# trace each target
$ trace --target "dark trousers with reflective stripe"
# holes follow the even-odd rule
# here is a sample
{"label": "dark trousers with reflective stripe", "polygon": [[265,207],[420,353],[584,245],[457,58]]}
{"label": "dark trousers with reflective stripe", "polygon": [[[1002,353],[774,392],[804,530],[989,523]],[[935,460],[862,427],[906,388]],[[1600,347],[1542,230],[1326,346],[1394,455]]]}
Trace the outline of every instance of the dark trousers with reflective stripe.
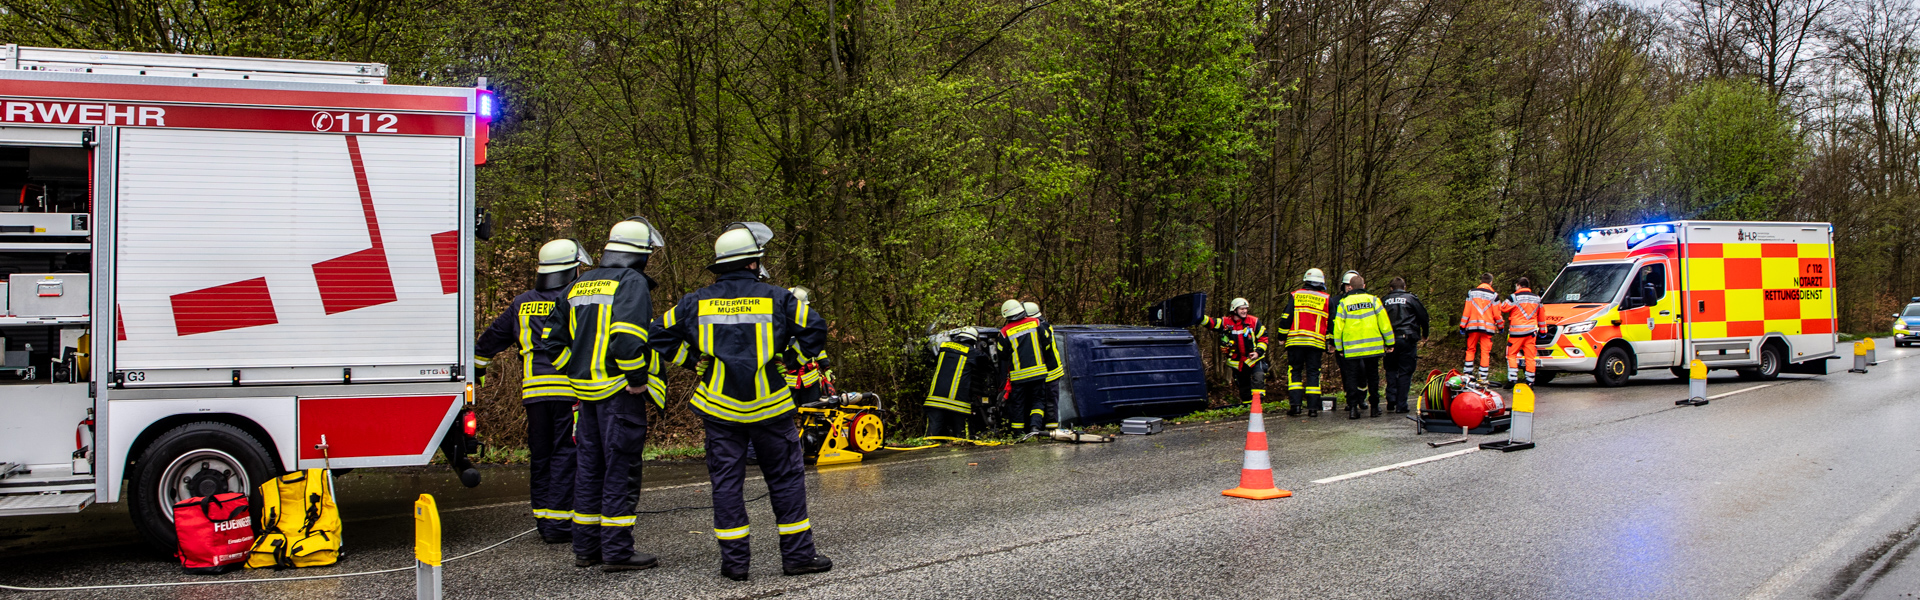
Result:
{"label": "dark trousers with reflective stripe", "polygon": [[576,556],[612,562],[626,560],[634,554],[634,543],[631,531],[640,487],[647,426],[645,413],[646,395],[630,393],[623,389],[606,400],[581,402],[577,427],[578,470],[575,479],[573,547]]}
{"label": "dark trousers with reflective stripe", "polygon": [[1251,366],[1235,369],[1233,373],[1235,386],[1241,404],[1251,404],[1253,393],[1257,391],[1264,395],[1266,390],[1266,379],[1268,368],[1268,361],[1263,359]]}
{"label": "dark trousers with reflective stripe", "polygon": [[530,459],[530,495],[539,535],[544,539],[563,538],[570,536],[577,454],[572,434],[573,401],[569,399],[537,401],[525,405],[527,416],[527,436]]}
{"label": "dark trousers with reflective stripe", "polygon": [[769,491],[771,503],[777,521],[783,564],[790,565],[810,562],[816,556],[807,510],[803,454],[792,413],[752,424],[722,423],[709,419],[704,420],[706,459],[712,486],[714,528],[724,569],[737,571],[746,569],[750,562],[749,520],[744,497],[745,454],[749,443],[758,451],[759,467]]}
{"label": "dark trousers with reflective stripe", "polygon": [[1403,342],[1395,345],[1385,358],[1384,363],[1386,374],[1386,402],[1389,408],[1395,410],[1407,410],[1411,383],[1417,366],[1417,345],[1413,342]]}
{"label": "dark trousers with reflective stripe", "polygon": [[1307,346],[1287,346],[1290,413],[1304,408],[1313,413],[1318,413],[1321,392],[1320,383],[1321,365],[1324,349]]}
{"label": "dark trousers with reflective stripe", "polygon": [[970,419],[970,414],[936,407],[928,406],[924,408],[927,418],[927,436],[941,436],[965,438],[969,438],[968,423]]}
{"label": "dark trousers with reflective stripe", "polygon": [[1038,429],[1048,423],[1057,423],[1056,406],[1057,393],[1049,394],[1049,387],[1041,376],[1025,381],[1016,381],[1012,383],[1008,401],[1012,414],[1008,415],[1008,421],[1015,432],[1022,433]]}
{"label": "dark trousers with reflective stripe", "polygon": [[1379,371],[1381,354],[1357,358],[1340,358],[1340,365],[1345,397],[1350,411],[1357,411],[1360,406],[1364,405],[1377,410],[1381,395],[1379,383]]}

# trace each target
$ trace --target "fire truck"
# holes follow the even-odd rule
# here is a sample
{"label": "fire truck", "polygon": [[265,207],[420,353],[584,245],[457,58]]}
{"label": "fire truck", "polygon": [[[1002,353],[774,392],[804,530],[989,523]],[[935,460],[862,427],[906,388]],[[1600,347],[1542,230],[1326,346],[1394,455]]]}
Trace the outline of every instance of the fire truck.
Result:
{"label": "fire truck", "polygon": [[260,482],[292,469],[424,465],[442,448],[470,486],[478,482],[465,457],[473,448],[472,397],[474,170],[482,163],[494,98],[483,88],[388,85],[380,64],[65,50],[0,45],[0,341],[0,516],[67,513],[123,498],[145,541],[168,551],[175,546],[171,504],[228,490],[256,492]]}
{"label": "fire truck", "polygon": [[1836,358],[1837,328],[1834,292],[1834,254],[1830,223],[1676,221],[1594,229],[1577,237],[1577,253],[1543,294],[1542,329],[1538,336],[1541,381],[1549,380],[1555,372],[1591,372],[1602,386],[1620,386],[1642,369],[1668,369],[1680,377],[1695,359],[1714,369],[1733,369],[1749,379],[1773,379],[1783,372],[1825,374],[1827,360]]}

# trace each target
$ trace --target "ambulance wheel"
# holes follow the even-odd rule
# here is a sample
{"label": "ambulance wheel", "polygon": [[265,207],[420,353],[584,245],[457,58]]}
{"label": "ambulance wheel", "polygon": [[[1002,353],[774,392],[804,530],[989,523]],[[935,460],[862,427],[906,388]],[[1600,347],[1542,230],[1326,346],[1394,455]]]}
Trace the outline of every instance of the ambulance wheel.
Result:
{"label": "ambulance wheel", "polygon": [[1783,352],[1776,343],[1768,343],[1763,345],[1760,351],[1759,365],[1756,367],[1739,370],[1741,377],[1748,380],[1773,380],[1778,378],[1784,361]]}
{"label": "ambulance wheel", "polygon": [[1598,384],[1603,387],[1618,387],[1626,384],[1633,371],[1630,355],[1623,348],[1617,346],[1606,349],[1600,354],[1594,374]]}
{"label": "ambulance wheel", "polygon": [[856,414],[850,425],[848,435],[850,448],[862,454],[868,454],[880,450],[884,444],[885,436],[884,423],[877,413],[863,411]]}
{"label": "ambulance wheel", "polygon": [[170,555],[176,552],[178,544],[172,516],[172,504],[194,497],[238,491],[249,494],[249,507],[261,506],[257,486],[275,476],[276,471],[266,448],[250,434],[236,426],[215,422],[196,422],[177,426],[154,439],[141,454],[130,477],[129,512],[143,539],[150,547]]}

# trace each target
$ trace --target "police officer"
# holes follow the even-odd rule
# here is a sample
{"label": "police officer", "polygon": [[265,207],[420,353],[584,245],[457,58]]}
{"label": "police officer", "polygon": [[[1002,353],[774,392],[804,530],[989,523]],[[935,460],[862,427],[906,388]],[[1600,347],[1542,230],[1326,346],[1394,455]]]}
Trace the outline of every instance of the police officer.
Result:
{"label": "police officer", "polygon": [[1311,268],[1304,274],[1302,286],[1284,297],[1280,313],[1280,326],[1287,331],[1286,347],[1288,363],[1289,416],[1299,416],[1304,405],[1308,417],[1317,417],[1320,409],[1320,368],[1327,344],[1326,337],[1329,331],[1329,312],[1332,307],[1331,298],[1326,290],[1324,274],[1319,268]]}
{"label": "police officer", "polygon": [[1389,413],[1409,413],[1408,400],[1411,381],[1417,367],[1418,343],[1429,335],[1429,316],[1422,302],[1407,290],[1407,283],[1404,278],[1395,277],[1391,282],[1389,294],[1383,299],[1389,319],[1392,323],[1394,344],[1384,360],[1386,375],[1386,402]]}
{"label": "police officer", "polygon": [[691,405],[702,417],[714,506],[714,531],[721,551],[721,575],[737,581],[748,580],[750,561],[749,522],[743,494],[746,446],[750,443],[756,448],[776,519],[785,576],[830,571],[833,562],[815,551],[807,509],[802,450],[793,417],[796,409],[790,386],[784,384],[778,350],[797,344],[800,355],[820,356],[827,336],[823,318],[785,289],[761,282],[766,246],[773,232],[760,222],[731,223],[715,241],[715,261],[708,269],[717,275],[715,283],[682,297],[657,323],[653,345],[663,354],[685,343],[694,349],[680,364],[691,367],[704,356],[712,361],[697,383]]}
{"label": "police officer", "polygon": [[[1043,358],[1047,368],[1047,375],[1044,386],[1045,399],[1049,406],[1054,406],[1056,411],[1061,397],[1059,381],[1065,377],[1066,369],[1055,332],[1050,323],[1042,314],[1039,305],[1034,302],[1023,302],[1022,306],[1029,316],[1038,322],[1044,346],[1051,349]],[[1050,429],[1056,427],[1058,423],[1047,425]],[[1053,416],[1047,416],[1050,422]]]}
{"label": "police officer", "polygon": [[572,407],[576,400],[569,379],[553,367],[552,357],[541,345],[557,314],[555,308],[583,266],[591,261],[577,242],[563,239],[551,241],[540,247],[534,289],[518,295],[475,341],[475,362],[484,386],[484,369],[491,364],[493,355],[517,346],[521,365],[521,397],[525,408],[530,464],[531,504],[540,538],[549,545],[570,542],[576,451],[572,438]]}
{"label": "police officer", "polygon": [[972,374],[979,366],[970,360],[977,342],[977,335],[971,326],[953,334],[939,347],[935,373],[923,407],[927,420],[927,437],[970,438],[967,426],[973,415]]}
{"label": "police officer", "polygon": [[1380,417],[1378,376],[1381,357],[1394,342],[1392,325],[1379,298],[1366,292],[1364,277],[1354,272],[1348,278],[1347,291],[1338,304],[1333,316],[1332,335],[1335,346],[1343,355],[1342,375],[1350,420],[1361,418],[1360,407],[1363,401],[1369,406],[1371,417]]}
{"label": "police officer", "polygon": [[576,567],[584,568],[603,563],[603,571],[643,570],[657,565],[657,557],[635,551],[632,536],[647,428],[645,404],[656,379],[646,326],[650,319],[652,280],[643,273],[652,252],[663,244],[657,231],[642,217],[632,217],[613,226],[598,267],[585,273],[570,288],[566,296],[568,320],[556,321],[546,347],[557,354],[554,363],[567,377],[580,403],[576,426],[579,457],[575,486],[573,545]]}
{"label": "police officer", "polygon": [[1221,318],[1203,317],[1201,325],[1220,334],[1221,351],[1228,356],[1229,365],[1234,374],[1234,381],[1240,404],[1252,404],[1255,398],[1264,398],[1268,361],[1264,360],[1268,350],[1269,338],[1264,324],[1256,317],[1250,314],[1250,303],[1244,298],[1233,298],[1229,304],[1229,315]]}
{"label": "police officer", "polygon": [[1039,322],[1027,314],[1024,306],[1019,300],[1009,299],[1003,303],[1001,311],[1007,323],[1001,327],[1001,338],[998,342],[1001,358],[1001,371],[1009,382],[1008,404],[1011,409],[1009,416],[1014,433],[1030,437],[1058,428],[1055,399],[1046,396],[1046,379],[1049,371],[1046,357],[1055,353]]}

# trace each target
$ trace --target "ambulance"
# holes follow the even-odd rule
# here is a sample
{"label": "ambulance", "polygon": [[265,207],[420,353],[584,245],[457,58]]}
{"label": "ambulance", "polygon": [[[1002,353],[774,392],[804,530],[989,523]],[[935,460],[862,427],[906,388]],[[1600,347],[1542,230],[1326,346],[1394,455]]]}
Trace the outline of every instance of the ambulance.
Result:
{"label": "ambulance", "polygon": [[1643,370],[1666,369],[1683,377],[1690,362],[1698,359],[1711,369],[1733,369],[1749,379],[1773,379],[1783,372],[1825,374],[1827,360],[1837,358],[1837,325],[1834,294],[1832,225],[1825,223],[1678,221],[1596,229],[1578,234],[1576,254],[1542,295],[1542,329],[1537,335],[1542,383],[1558,372],[1592,373],[1601,386],[1619,386]]}
{"label": "ambulance", "polygon": [[0,516],[70,513],[122,499],[144,541],[169,553],[176,543],[170,506],[188,498],[256,488],[270,477],[296,469],[422,465],[444,452],[468,484],[478,484],[464,457],[472,451],[473,242],[479,222],[474,197],[474,170],[483,161],[492,97],[484,88],[388,85],[385,65],[34,48],[0,45],[0,291]]}

